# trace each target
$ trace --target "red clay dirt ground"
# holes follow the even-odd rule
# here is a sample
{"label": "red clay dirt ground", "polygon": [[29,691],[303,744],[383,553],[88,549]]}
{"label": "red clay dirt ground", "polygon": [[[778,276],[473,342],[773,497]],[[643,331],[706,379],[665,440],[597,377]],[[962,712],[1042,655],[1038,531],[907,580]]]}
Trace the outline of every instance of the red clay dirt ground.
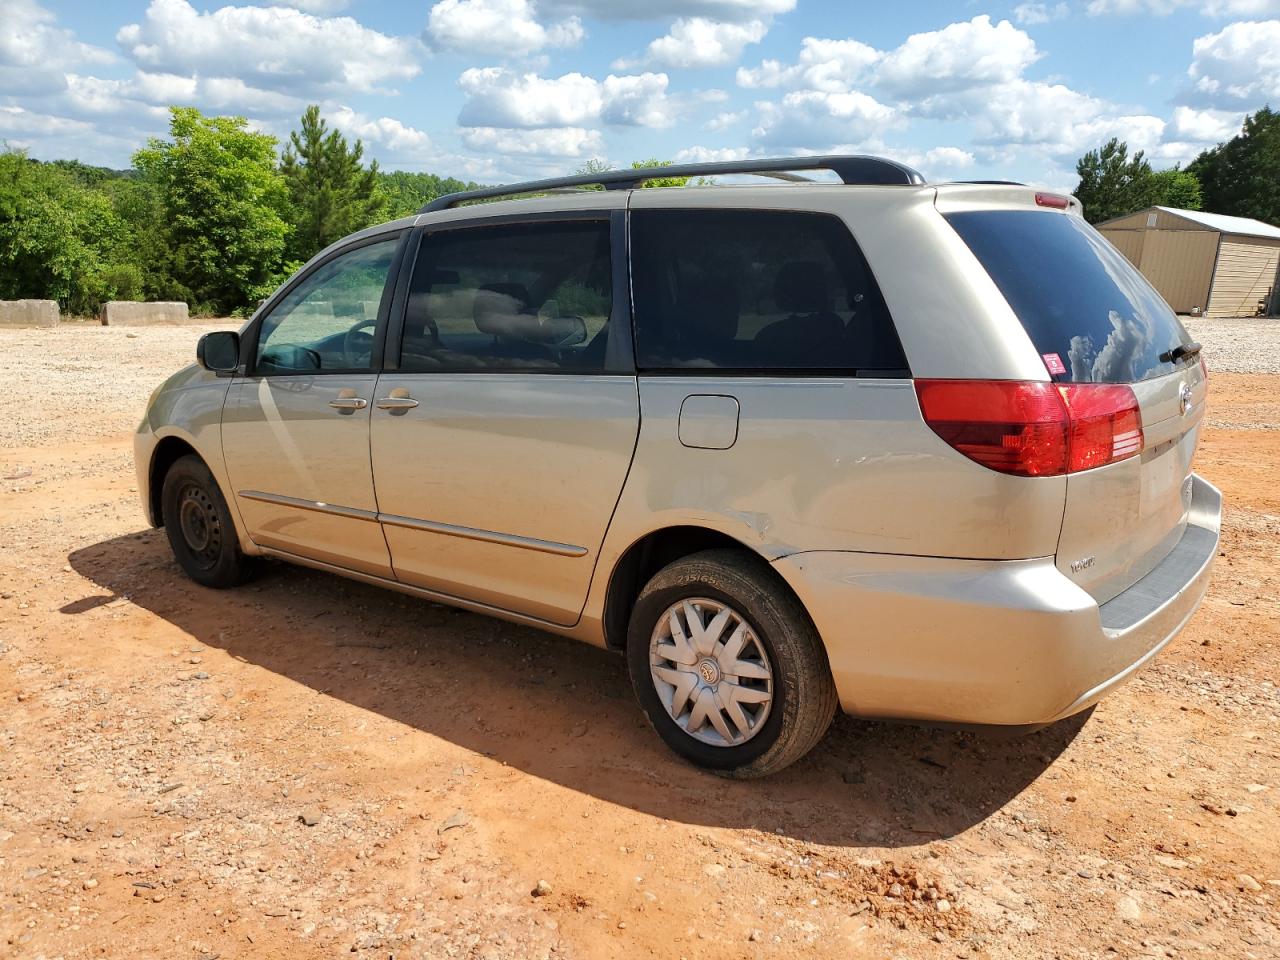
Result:
{"label": "red clay dirt ground", "polygon": [[[0,956],[12,957],[618,957],[1280,957],[1280,696],[1275,685],[1280,647],[1280,376],[1213,375],[1210,418],[1196,467],[1225,491],[1228,509],[1216,578],[1201,613],[1151,668],[1091,713],[1024,738],[1006,739],[842,719],[811,757],[769,781],[730,783],[686,767],[663,749],[632,701],[621,658],[582,645],[300,569],[273,564],[255,584],[233,592],[208,592],[186,581],[171,560],[163,533],[146,529],[137,504],[128,434],[149,391],[194,339],[194,330],[121,332],[61,330],[59,356],[34,335],[8,337],[6,356],[43,386],[0,452]],[[101,406],[77,402],[79,386],[98,369],[112,370]]]}

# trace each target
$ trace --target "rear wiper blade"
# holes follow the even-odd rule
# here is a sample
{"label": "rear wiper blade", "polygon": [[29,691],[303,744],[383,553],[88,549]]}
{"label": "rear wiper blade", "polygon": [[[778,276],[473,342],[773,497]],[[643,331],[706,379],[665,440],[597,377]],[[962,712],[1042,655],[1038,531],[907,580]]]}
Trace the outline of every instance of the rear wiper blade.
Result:
{"label": "rear wiper blade", "polygon": [[1179,345],[1159,356],[1159,360],[1163,362],[1177,362],[1182,359],[1196,356],[1201,352],[1202,348],[1201,344],[1195,341]]}

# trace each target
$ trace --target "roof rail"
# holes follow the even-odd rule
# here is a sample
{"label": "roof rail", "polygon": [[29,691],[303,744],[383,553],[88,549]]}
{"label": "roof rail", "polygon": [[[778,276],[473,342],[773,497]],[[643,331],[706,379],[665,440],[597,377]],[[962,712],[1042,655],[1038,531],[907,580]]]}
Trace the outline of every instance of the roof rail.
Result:
{"label": "roof rail", "polygon": [[921,174],[909,166],[885,158],[849,155],[828,155],[681,164],[633,169],[615,170],[477,189],[442,195],[421,208],[420,214],[449,209],[472,201],[537,193],[560,192],[576,187],[601,186],[609,190],[633,189],[648,180],[672,177],[692,177],[743,174],[752,174],[790,181],[807,182],[807,178],[795,175],[793,171],[824,170],[834,172],[846,185],[921,185],[926,182]]}

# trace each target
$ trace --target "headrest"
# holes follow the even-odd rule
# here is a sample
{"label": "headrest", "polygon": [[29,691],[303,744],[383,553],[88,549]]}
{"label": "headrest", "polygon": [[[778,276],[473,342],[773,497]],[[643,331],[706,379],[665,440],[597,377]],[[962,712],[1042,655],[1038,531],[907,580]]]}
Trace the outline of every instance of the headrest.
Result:
{"label": "headrest", "polygon": [[494,283],[483,286],[476,292],[473,305],[473,318],[478,331],[496,336],[510,335],[520,322],[516,319],[528,312],[529,293],[523,285],[514,283]]}

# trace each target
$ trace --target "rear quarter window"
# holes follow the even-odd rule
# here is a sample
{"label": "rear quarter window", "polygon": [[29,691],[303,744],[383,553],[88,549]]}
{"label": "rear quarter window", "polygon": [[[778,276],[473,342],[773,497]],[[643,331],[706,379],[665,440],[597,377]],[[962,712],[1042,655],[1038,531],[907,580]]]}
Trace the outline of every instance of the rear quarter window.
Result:
{"label": "rear quarter window", "polygon": [[817,374],[906,377],[907,363],[881,293],[854,239],[841,219],[825,214],[788,211],[678,209],[634,211],[631,215],[631,250],[637,365],[644,372],[805,372]]}
{"label": "rear quarter window", "polygon": [[1141,381],[1173,372],[1179,366],[1161,356],[1190,338],[1174,313],[1139,271],[1102,236],[1080,218],[1045,211],[962,211],[944,215],[997,285],[1053,375],[1059,360],[1065,372],[1055,374],[1052,379],[1068,382],[1123,383]]}

